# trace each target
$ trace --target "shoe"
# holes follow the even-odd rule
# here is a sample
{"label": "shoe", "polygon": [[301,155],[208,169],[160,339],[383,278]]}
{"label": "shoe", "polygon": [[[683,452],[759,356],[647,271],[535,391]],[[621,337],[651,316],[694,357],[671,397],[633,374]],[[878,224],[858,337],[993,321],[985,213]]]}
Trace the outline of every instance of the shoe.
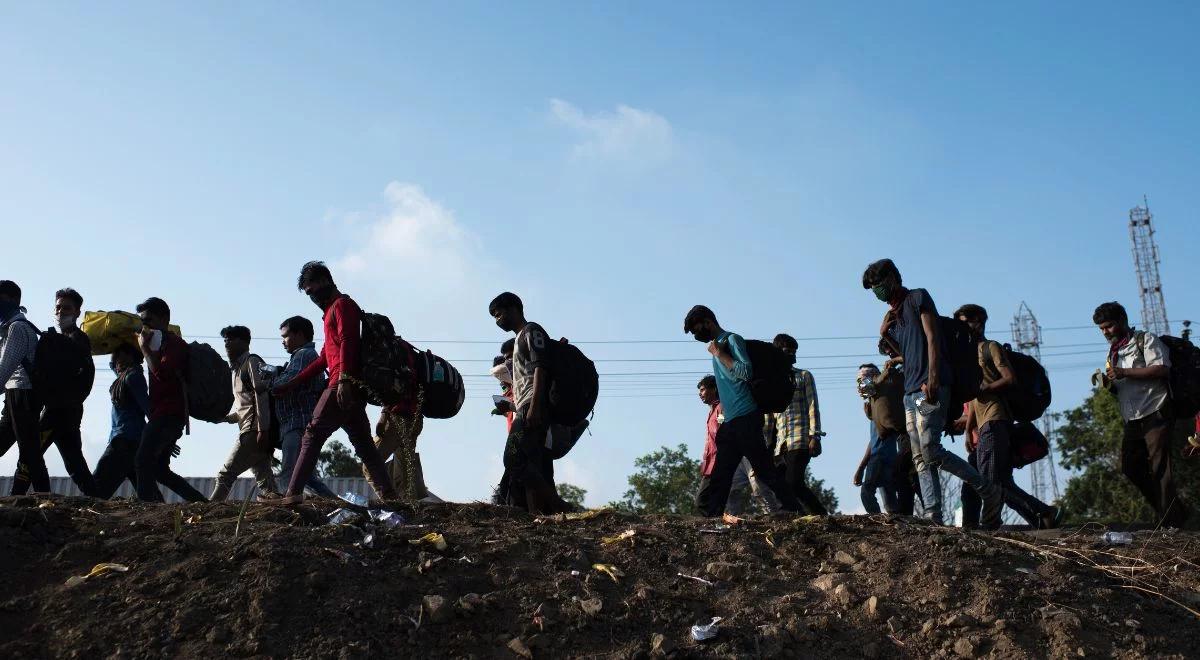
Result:
{"label": "shoe", "polygon": [[271,499],[265,500],[261,500],[265,504],[272,506],[289,506],[303,503],[305,497],[302,493],[295,495],[286,495]]}
{"label": "shoe", "polygon": [[1002,489],[994,484],[990,484],[979,491],[983,504],[981,514],[981,528],[988,530],[996,530],[1000,528],[1002,523],[1001,515],[1004,506],[1003,493]]}
{"label": "shoe", "polygon": [[281,493],[270,491],[262,491],[260,490],[257,495],[256,498],[258,502],[270,502],[282,497]]}
{"label": "shoe", "polygon": [[1051,506],[1049,512],[1042,514],[1039,518],[1040,525],[1037,529],[1055,529],[1060,526],[1065,512],[1063,508],[1058,506]]}

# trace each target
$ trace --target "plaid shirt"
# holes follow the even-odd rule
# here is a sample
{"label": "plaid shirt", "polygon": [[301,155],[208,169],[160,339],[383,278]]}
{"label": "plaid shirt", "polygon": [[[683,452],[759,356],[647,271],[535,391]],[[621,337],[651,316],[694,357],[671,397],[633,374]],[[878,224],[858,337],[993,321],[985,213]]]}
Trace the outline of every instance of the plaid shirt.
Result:
{"label": "plaid shirt", "polygon": [[[275,408],[281,429],[304,429],[311,420],[314,408],[326,386],[324,375],[302,384],[287,394],[275,398]],[[294,352],[285,368],[272,382],[272,387],[278,387],[291,381],[306,367],[318,358],[314,342],[310,342]]]}
{"label": "plaid shirt", "polygon": [[787,451],[807,451],[810,437],[821,434],[820,417],[816,386],[812,374],[806,370],[793,368],[793,380],[795,387],[792,403],[783,413],[765,415],[765,424],[764,433],[767,443],[775,445],[775,453],[779,455]]}

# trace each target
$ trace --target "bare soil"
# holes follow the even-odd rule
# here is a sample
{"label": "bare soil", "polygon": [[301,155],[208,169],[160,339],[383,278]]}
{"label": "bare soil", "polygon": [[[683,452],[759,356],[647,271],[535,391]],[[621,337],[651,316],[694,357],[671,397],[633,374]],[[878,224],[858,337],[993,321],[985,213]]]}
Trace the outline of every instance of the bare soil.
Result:
{"label": "bare soil", "polygon": [[[238,528],[240,503],[167,505],[71,498],[0,498],[0,658],[287,657],[819,657],[1195,657],[1200,638],[1200,538],[1191,533],[1138,532],[1133,546],[1106,546],[1099,539],[1101,530],[1088,528],[1047,536],[975,533],[884,516],[813,519],[771,517],[728,528],[712,521],[683,517],[635,517],[605,511],[589,517],[536,518],[511,509],[486,505],[396,505],[409,524],[388,528],[361,515],[354,523],[327,524],[334,502],[315,500],[287,509],[250,503]],[[717,637],[700,643],[691,638],[690,628],[721,616]],[[105,561],[129,567],[67,585]],[[445,549],[419,539],[432,532],[443,534]]]}

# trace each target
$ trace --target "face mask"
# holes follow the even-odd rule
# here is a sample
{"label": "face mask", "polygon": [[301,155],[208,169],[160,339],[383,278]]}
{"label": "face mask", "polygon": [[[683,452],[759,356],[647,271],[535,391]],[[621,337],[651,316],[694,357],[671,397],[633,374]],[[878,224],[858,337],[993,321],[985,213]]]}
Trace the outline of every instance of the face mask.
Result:
{"label": "face mask", "polygon": [[797,360],[796,356],[793,354],[786,354],[787,359],[789,364],[791,365],[795,365]]}
{"label": "face mask", "polygon": [[708,328],[697,328],[693,333],[694,338],[699,342],[706,343],[713,341],[714,338],[711,332]]}
{"label": "face mask", "polygon": [[327,284],[316,288],[309,296],[310,300],[315,304],[321,306],[332,297],[334,286],[331,284]]}
{"label": "face mask", "polygon": [[892,288],[890,284],[884,283],[871,288],[877,299],[883,302],[887,302],[890,300],[892,292]]}
{"label": "face mask", "polygon": [[77,316],[63,315],[54,315],[55,323],[61,332],[74,327],[77,319]]}

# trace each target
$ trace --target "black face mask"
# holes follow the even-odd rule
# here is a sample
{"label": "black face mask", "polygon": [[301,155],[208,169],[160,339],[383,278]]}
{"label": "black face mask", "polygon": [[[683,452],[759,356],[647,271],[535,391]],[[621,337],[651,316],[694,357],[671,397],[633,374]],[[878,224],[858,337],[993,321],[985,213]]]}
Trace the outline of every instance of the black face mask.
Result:
{"label": "black face mask", "polygon": [[795,365],[797,360],[796,356],[793,354],[785,354],[790,365]]}
{"label": "black face mask", "polygon": [[326,284],[316,288],[308,296],[313,303],[319,306],[323,306],[332,296],[334,288],[333,284]]}
{"label": "black face mask", "polygon": [[693,335],[697,341],[705,343],[713,341],[714,337],[710,330],[706,328],[694,330]]}

